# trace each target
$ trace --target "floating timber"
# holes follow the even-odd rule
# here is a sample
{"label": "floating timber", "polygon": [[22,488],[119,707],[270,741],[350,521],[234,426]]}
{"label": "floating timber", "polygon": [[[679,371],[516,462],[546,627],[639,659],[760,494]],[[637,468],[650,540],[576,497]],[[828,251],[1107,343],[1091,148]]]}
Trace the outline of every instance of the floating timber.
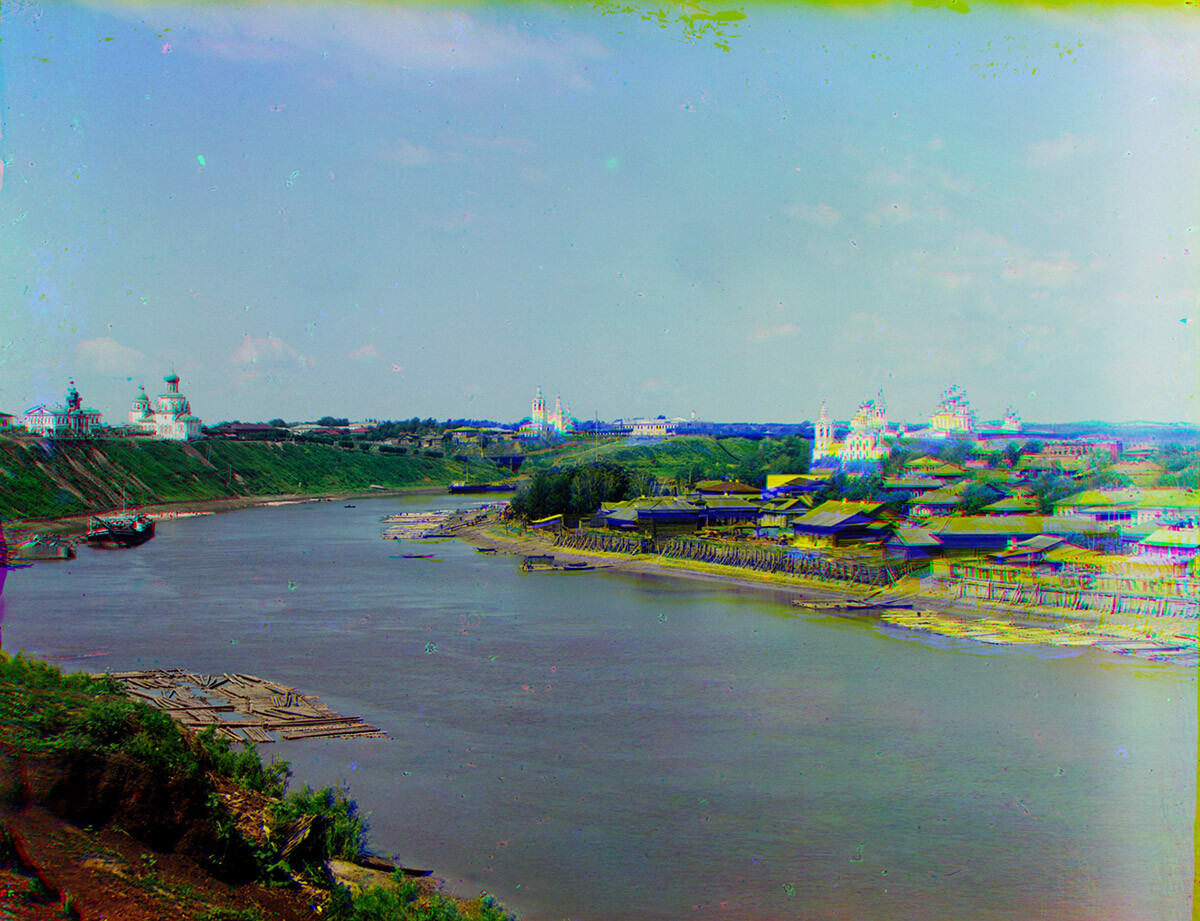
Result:
{"label": "floating timber", "polygon": [[315,697],[277,683],[247,674],[198,675],[181,669],[160,669],[118,673],[111,676],[121,682],[129,693],[169,714],[189,730],[198,731],[211,727],[223,738],[239,742],[267,743],[276,741],[274,734],[285,740],[343,738],[353,737],[388,738],[387,734],[357,717],[342,717]]}

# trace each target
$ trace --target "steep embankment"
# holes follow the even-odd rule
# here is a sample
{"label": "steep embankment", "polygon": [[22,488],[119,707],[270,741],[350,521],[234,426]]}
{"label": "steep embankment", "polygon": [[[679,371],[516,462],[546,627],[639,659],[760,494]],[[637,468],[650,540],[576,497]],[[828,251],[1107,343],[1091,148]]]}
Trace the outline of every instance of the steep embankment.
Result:
{"label": "steep embankment", "polygon": [[635,470],[648,472],[660,478],[673,479],[690,474],[696,479],[733,477],[740,464],[758,451],[758,443],[742,438],[716,438],[709,436],[683,436],[652,444],[631,444],[624,440],[608,440],[595,443],[581,441],[564,448],[532,453],[522,466],[521,473],[532,473],[555,466],[564,467],[599,460],[612,461]]}
{"label": "steep embankment", "polygon": [[234,751],[210,729],[193,736],[163,712],[130,697],[112,678],[66,673],[44,662],[0,654],[0,918],[76,918],[80,921],[159,921],[163,918],[264,921],[303,921],[317,917],[330,921],[514,921],[513,917],[488,895],[466,900],[443,895],[433,879],[414,879],[389,861],[366,854],[366,825],[342,789],[287,791],[288,766],[282,762],[263,763],[253,748]]}
{"label": "steep embankment", "polygon": [[443,485],[456,481],[489,482],[504,476],[492,463],[476,459],[466,461],[424,456],[383,454],[321,445],[265,442],[207,441],[195,445],[147,440],[101,439],[90,441],[48,441],[32,438],[0,439],[0,517],[18,520],[74,515],[126,504],[131,506],[280,494],[315,494],[361,491],[377,486],[393,489]]}

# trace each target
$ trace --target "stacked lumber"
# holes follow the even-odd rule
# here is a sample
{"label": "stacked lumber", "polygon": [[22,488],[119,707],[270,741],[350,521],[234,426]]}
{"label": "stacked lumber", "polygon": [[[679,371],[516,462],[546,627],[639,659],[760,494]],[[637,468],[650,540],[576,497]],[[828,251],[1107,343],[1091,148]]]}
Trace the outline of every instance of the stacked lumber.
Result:
{"label": "stacked lumber", "polygon": [[221,736],[232,741],[267,743],[275,741],[274,733],[284,740],[319,739],[357,737],[388,738],[387,734],[357,717],[342,717],[314,696],[256,676],[243,674],[199,675],[179,668],[116,673],[110,676],[121,682],[129,693],[169,714],[189,730],[198,731],[211,727]]}

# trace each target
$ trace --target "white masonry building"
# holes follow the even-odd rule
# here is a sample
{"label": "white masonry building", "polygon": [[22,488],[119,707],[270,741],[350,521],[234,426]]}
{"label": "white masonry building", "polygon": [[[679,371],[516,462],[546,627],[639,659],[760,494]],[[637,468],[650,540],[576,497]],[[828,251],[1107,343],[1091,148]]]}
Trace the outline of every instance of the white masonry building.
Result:
{"label": "white masonry building", "polygon": [[156,396],[153,404],[142,386],[133,401],[130,409],[128,429],[135,434],[141,434],[162,440],[190,440],[200,437],[201,420],[192,413],[189,399],[179,392],[179,376],[172,372],[164,377],[168,390]]}

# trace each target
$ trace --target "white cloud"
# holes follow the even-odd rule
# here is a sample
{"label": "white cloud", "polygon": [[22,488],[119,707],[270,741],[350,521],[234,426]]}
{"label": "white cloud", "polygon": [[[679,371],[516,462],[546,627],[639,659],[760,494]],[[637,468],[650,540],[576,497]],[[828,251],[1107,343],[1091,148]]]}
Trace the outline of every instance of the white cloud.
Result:
{"label": "white cloud", "polygon": [[1095,147],[1095,138],[1091,135],[1078,136],[1070,132],[1064,132],[1055,138],[1039,140],[1031,143],[1025,161],[1033,168],[1049,168],[1061,165],[1080,156],[1088,154]]}
{"label": "white cloud", "polygon": [[832,226],[838,223],[842,216],[840,211],[826,204],[810,205],[804,203],[790,206],[785,209],[785,213],[791,217],[805,222],[822,226]]}
{"label": "white cloud", "polygon": [[110,337],[81,340],[75,345],[76,358],[88,369],[102,374],[123,375],[127,376],[146,370],[151,364],[149,357],[140,351],[120,344]]}
{"label": "white cloud", "polygon": [[378,155],[379,159],[407,166],[422,166],[442,162],[447,162],[462,158],[457,155],[435,151],[431,148],[415,144],[404,138],[399,138],[380,151]]}
{"label": "white cloud", "polygon": [[315,363],[313,359],[303,354],[276,336],[269,336],[257,338],[245,334],[241,343],[230,357],[230,362],[236,366],[247,367],[263,365],[293,365],[304,368],[314,367]]}
{"label": "white cloud", "polygon": [[377,347],[372,344],[366,344],[347,353],[346,357],[351,360],[357,361],[374,360],[379,360],[381,355]]}
{"label": "white cloud", "polygon": [[478,216],[475,212],[466,210],[459,212],[455,212],[444,216],[440,222],[441,229],[449,231],[464,229],[472,224]]}
{"label": "white cloud", "polygon": [[[335,51],[346,51],[348,58],[364,68],[396,67],[408,70],[477,71],[528,63],[565,71],[574,86],[575,64],[608,56],[608,50],[597,40],[584,34],[562,30],[551,36],[531,34],[521,23],[492,21],[450,8],[412,4],[320,4],[310,3],[235,5],[205,4],[188,8],[188,32],[205,52],[239,60],[280,61],[321,58]],[[114,15],[145,21],[152,18],[144,6],[100,1],[94,5]],[[175,51],[183,50],[183,42],[176,41]]]}
{"label": "white cloud", "polygon": [[747,341],[753,344],[760,344],[800,335],[803,330],[795,324],[787,323],[767,328],[759,327],[747,337]]}
{"label": "white cloud", "polygon": [[1071,282],[1079,271],[1079,267],[1063,254],[1053,261],[1034,258],[1025,258],[1015,255],[1004,259],[1005,267],[1002,276],[1006,281],[1025,282],[1035,287],[1058,287]]}

